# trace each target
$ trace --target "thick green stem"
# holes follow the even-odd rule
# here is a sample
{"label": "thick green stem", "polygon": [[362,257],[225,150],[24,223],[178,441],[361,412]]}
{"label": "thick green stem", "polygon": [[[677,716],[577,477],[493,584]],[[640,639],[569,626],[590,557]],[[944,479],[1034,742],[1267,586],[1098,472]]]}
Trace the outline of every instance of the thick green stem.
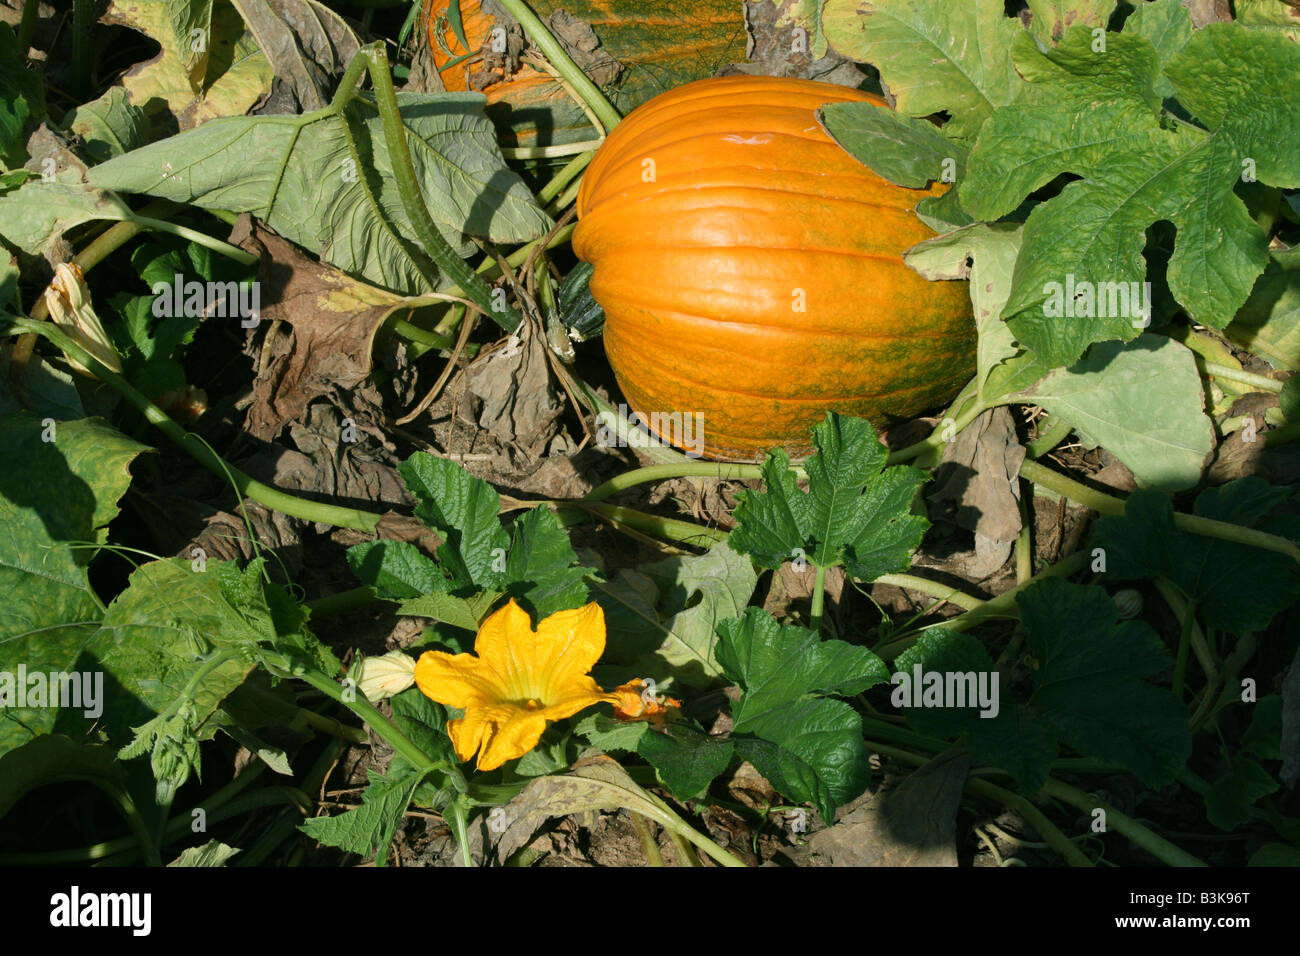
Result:
{"label": "thick green stem", "polygon": [[[388,330],[414,343],[433,349],[445,350],[453,348],[455,343],[451,338],[419,327],[403,319],[391,317],[386,324]],[[457,304],[453,307],[459,309],[464,307]]]}
{"label": "thick green stem", "polygon": [[1113,829],[1138,846],[1168,865],[1182,867],[1205,867],[1205,863],[1098,798],[1049,777],[1043,788],[1042,793],[1067,803],[1089,815],[1099,808],[1105,812],[1106,827]]}
{"label": "thick green stem", "polygon": [[609,521],[659,538],[693,546],[707,548],[727,540],[728,534],[720,529],[707,528],[692,523],[650,514],[621,506],[598,503],[583,504],[571,503],[560,503],[562,507],[580,507]]}
{"label": "thick green stem", "polygon": [[557,196],[575,179],[579,176],[596,155],[592,149],[578,155],[559,170],[549,182],[538,191],[537,196],[538,202],[544,206]]}
{"label": "thick green stem", "polygon": [[424,201],[406,139],[406,130],[401,118],[386,53],[381,42],[362,49],[357,57],[366,57],[392,166],[403,208],[422,246],[443,272],[460,287],[466,297],[474,302],[509,333],[518,328],[521,318],[514,309],[507,307],[501,311],[494,309],[492,289],[451,247],[438,230]]}
{"label": "thick green stem", "polygon": [[[940,626],[948,630],[964,631],[982,622],[997,618],[1017,618],[1016,597],[1027,587],[1048,577],[1067,576],[1081,569],[1086,565],[1088,555],[1084,552],[1077,552],[1044,569],[1028,581],[990,599],[971,610],[932,626]],[[892,660],[916,642],[916,635],[910,635],[876,648],[877,655],[886,660]]]}
{"label": "thick green stem", "polygon": [[7,325],[14,330],[42,336],[109,385],[150,422],[202,465],[220,477],[229,481],[240,495],[252,498],[269,508],[301,519],[374,533],[381,515],[371,512],[306,500],[257,481],[231,466],[197,436],[187,431],[170,418],[121,376],[105,367],[68,335],[53,325],[22,318],[10,318]]}
{"label": "thick green stem", "polygon": [[827,568],[822,565],[816,565],[814,584],[811,600],[809,628],[816,633],[820,633],[822,624],[824,604],[825,583]]}
{"label": "thick green stem", "polygon": [[987,602],[964,593],[947,585],[909,574],[885,574],[876,578],[873,583],[890,585],[920,592],[958,606],[968,611],[982,606]]}
{"label": "thick green stem", "polygon": [[[1284,538],[1261,531],[1197,515],[1174,512],[1174,526],[1184,531],[1249,545],[1285,554],[1300,564],[1300,546]],[[1028,480],[1103,514],[1112,515],[1124,514],[1124,501],[1089,488],[1027,458],[1021,465],[1019,474]]]}
{"label": "thick green stem", "polygon": [[894,465],[910,461],[931,450],[939,448],[960,433],[986,409],[981,403],[976,402],[965,412],[956,418],[951,427],[945,427],[942,420],[937,428],[925,439],[890,454],[887,459],[887,464]]}
{"label": "thick green stem", "polygon": [[1035,459],[1039,458],[1057,446],[1071,430],[1073,425],[1058,415],[1052,415],[1048,422],[1047,428],[1025,447],[1028,457]]}
{"label": "thick green stem", "polygon": [[439,772],[446,773],[458,793],[465,793],[468,784],[458,766],[448,762],[434,760],[415,744],[394,724],[361,695],[345,695],[339,683],[321,673],[308,670],[295,675],[333,700],[350,710],[364,721],[415,768],[425,773]]}
{"label": "thick green stem", "polygon": [[[634,469],[614,477],[595,488],[583,497],[584,501],[602,501],[620,492],[640,484],[660,481],[680,477],[707,477],[721,480],[762,479],[763,475],[760,466],[756,465],[692,461],[684,461]],[[799,478],[807,477],[802,468],[794,468]]]}
{"label": "thick green stem", "polygon": [[603,134],[613,129],[621,120],[621,116],[587,75],[573,60],[524,0],[499,0],[500,4],[515,19],[553,67],[572,87],[585,103],[587,107],[604,125]]}
{"label": "thick green stem", "polygon": [[[506,263],[512,267],[517,268],[528,260],[538,246],[544,244],[547,249],[554,248],[568,242],[576,226],[571,224],[562,227],[549,237],[542,237],[524,245],[506,257]],[[459,323],[463,314],[463,308],[457,307],[449,311],[448,315],[436,326],[434,332],[440,335],[449,335]],[[499,262],[494,258],[484,258],[475,271],[486,279],[494,278],[502,274]],[[457,286],[446,290],[449,295],[463,296],[462,290]]]}
{"label": "thick green stem", "polygon": [[24,0],[22,15],[17,34],[17,41],[19,56],[25,60],[33,38],[38,17],[39,0]]}
{"label": "thick green stem", "polygon": [[250,266],[259,261],[256,256],[227,242],[217,239],[197,230],[164,220],[133,214],[130,221],[142,227],[150,230],[174,235],[216,252],[246,266]]}
{"label": "thick green stem", "polygon": [[1170,580],[1158,576],[1153,582],[1180,623],[1180,638],[1172,686],[1175,696],[1182,700],[1189,650],[1194,650],[1208,681],[1212,683],[1217,677],[1217,666],[1212,652],[1195,618],[1195,608]]}
{"label": "thick green stem", "polygon": [[1204,367],[1206,371],[1212,378],[1225,380],[1244,385],[1263,392],[1278,393],[1282,389],[1284,382],[1264,376],[1215,363],[1206,362]]}

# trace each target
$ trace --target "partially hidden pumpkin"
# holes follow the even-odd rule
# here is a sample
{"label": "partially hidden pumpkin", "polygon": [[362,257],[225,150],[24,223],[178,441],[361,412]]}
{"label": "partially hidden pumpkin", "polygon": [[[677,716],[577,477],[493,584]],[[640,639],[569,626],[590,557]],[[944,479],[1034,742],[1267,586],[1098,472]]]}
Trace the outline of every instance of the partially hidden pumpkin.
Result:
{"label": "partially hidden pumpkin", "polygon": [[[652,4],[643,0],[529,0],[533,10],[545,23],[558,9],[591,26],[602,49],[624,68],[602,88],[615,107],[625,114],[657,94],[694,79],[711,75],[727,63],[744,60],[746,41],[743,13],[737,0],[666,0]],[[489,113],[501,134],[502,144],[509,147],[560,145],[591,139],[594,133],[584,112],[551,76],[526,63],[507,75],[492,58],[489,40],[496,18],[481,7],[480,0],[428,0],[424,13],[429,50],[445,86],[449,91],[476,90],[486,93]],[[466,46],[452,27],[448,6],[457,2]]]}
{"label": "partially hidden pumpkin", "polygon": [[658,96],[627,116],[598,151],[582,182],[573,248],[594,270],[589,289],[605,310],[605,352],[630,406],[664,440],[690,448],[700,437],[672,435],[683,415],[702,429],[704,457],[745,461],[760,459],[767,448],[780,446],[797,455],[808,452],[811,428],[829,410],[869,418],[878,428],[946,402],[973,374],[975,333],[966,282],[929,282],[903,264],[901,253],[934,234],[913,214],[917,202],[946,188],[901,188],[877,176],[834,142],[817,123],[816,109],[834,101],[884,101],[855,89],[804,80],[739,76],[696,81]]}

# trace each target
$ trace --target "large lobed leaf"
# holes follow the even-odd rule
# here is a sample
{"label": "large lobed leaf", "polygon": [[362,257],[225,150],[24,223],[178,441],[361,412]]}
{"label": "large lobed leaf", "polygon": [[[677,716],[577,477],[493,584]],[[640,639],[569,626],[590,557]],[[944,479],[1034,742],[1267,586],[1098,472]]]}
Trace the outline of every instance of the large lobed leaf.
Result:
{"label": "large lobed leaf", "polygon": [[[324,262],[403,294],[426,291],[437,270],[417,241],[397,191],[394,170],[376,107],[359,97],[338,113],[327,110],[301,116],[226,117],[116,158],[89,171],[90,184],[100,189],[147,194],[207,208],[256,214],[286,238],[321,256]],[[479,94],[397,95],[407,142],[423,197],[443,237],[467,256],[474,248],[467,236],[482,236],[497,242],[524,242],[543,234],[551,223],[520,178],[506,167]]]}
{"label": "large lobed leaf", "polygon": [[1072,364],[1092,341],[1133,338],[1143,324],[1132,308],[1119,314],[1056,315],[1048,308],[1052,283],[1141,284],[1146,278],[1146,229],[1165,219],[1179,230],[1168,272],[1169,289],[1194,321],[1222,329],[1245,301],[1267,261],[1267,239],[1233,189],[1248,174],[1279,188],[1300,186],[1300,159],[1275,144],[1300,141],[1300,116],[1290,84],[1300,73],[1300,47],[1280,35],[1253,32],[1234,24],[1213,24],[1196,33],[1165,65],[1164,72],[1179,100],[1205,128],[1182,123],[1171,126],[1160,110],[1161,56],[1149,38],[1136,32],[1107,36],[1100,51],[1086,27],[1069,30],[1056,50],[1040,51],[1028,36],[1017,37],[1013,50],[1017,68],[1028,81],[1013,104],[997,111],[980,131],[961,190],[962,205],[977,219],[993,219],[1011,212],[1024,198],[1065,172],[1080,177],[1030,213],[1006,315],[1016,337],[1051,366]]}
{"label": "large lobed leaf", "polygon": [[816,633],[799,627],[781,627],[763,610],[749,607],[742,618],[724,621],[719,626],[718,658],[728,677],[740,685],[744,693],[733,707],[733,737],[738,751],[790,799],[813,802],[829,824],[836,807],[862,792],[869,771],[859,716],[844,702],[821,699],[830,695],[852,696],[888,679],[888,669],[871,651],[836,640],[821,641]]}
{"label": "large lobed leaf", "polygon": [[770,452],[762,467],[766,491],[742,491],[735,513],[736,527],[728,538],[732,549],[751,555],[761,567],[776,568],[786,561],[804,559],[820,568],[843,564],[854,577],[868,582],[884,574],[905,570],[929,523],[909,510],[917,488],[928,477],[918,469],[902,466],[884,468],[888,453],[867,421],[830,414],[812,430],[816,453],[804,463],[810,490],[800,491],[786,454],[780,450]]}

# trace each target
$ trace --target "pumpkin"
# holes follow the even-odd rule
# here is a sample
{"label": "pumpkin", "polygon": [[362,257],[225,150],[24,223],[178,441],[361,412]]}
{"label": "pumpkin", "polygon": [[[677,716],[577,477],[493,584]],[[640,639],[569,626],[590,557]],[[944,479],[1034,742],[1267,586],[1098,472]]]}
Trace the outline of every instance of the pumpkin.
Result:
{"label": "pumpkin", "polygon": [[928,282],[903,264],[901,252],[933,235],[913,213],[917,202],[946,188],[906,189],[880,178],[836,144],[815,118],[818,107],[831,102],[883,100],[855,89],[805,80],[736,76],[693,82],[652,99],[618,125],[594,157],[581,185],[573,250],[594,268],[589,290],[605,311],[604,348],[628,403],[661,439],[675,444],[673,413],[701,415],[704,457],[751,462],[778,445],[797,455],[808,452],[811,428],[829,410],[870,419],[878,427],[950,400],[973,373],[975,331],[965,282]]}
{"label": "pumpkin", "polygon": [[[733,0],[670,0],[656,4],[640,0],[530,0],[530,6],[544,23],[559,8],[593,27],[601,48],[623,64],[624,70],[603,90],[616,108],[625,114],[657,94],[687,81],[711,75],[728,62],[744,60],[746,37],[741,6]],[[481,90],[488,98],[488,110],[506,147],[559,145],[591,139],[593,132],[585,114],[553,78],[525,63],[509,77],[485,69],[483,52],[496,19],[481,8],[480,0],[458,0],[462,26],[468,48],[458,40],[448,17],[448,6],[457,0],[429,0],[424,18],[431,56],[448,91]]]}

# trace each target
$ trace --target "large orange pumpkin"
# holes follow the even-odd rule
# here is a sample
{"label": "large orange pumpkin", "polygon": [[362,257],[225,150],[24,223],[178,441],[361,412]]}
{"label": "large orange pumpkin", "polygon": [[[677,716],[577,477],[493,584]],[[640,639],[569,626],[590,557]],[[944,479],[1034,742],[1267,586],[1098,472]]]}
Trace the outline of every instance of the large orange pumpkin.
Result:
{"label": "large orange pumpkin", "polygon": [[[602,49],[623,64],[623,71],[604,91],[616,108],[625,114],[657,94],[694,79],[711,75],[729,62],[744,60],[746,43],[743,10],[736,0],[583,0],[530,0],[530,5],[544,22],[559,8],[594,28]],[[480,0],[427,0],[425,22],[431,56],[448,90],[478,89],[487,95],[489,113],[507,146],[560,145],[590,139],[593,134],[587,117],[558,83],[548,75],[525,63],[508,78],[485,70],[483,52],[496,19],[481,9]],[[450,24],[449,5],[457,2],[467,46],[460,42]]]}
{"label": "large orange pumpkin", "polygon": [[910,190],[881,179],[835,143],[820,127],[814,111],[830,101],[883,101],[855,89],[803,80],[740,76],[696,81],[654,98],[627,117],[604,143],[586,173],[579,195],[574,251],[594,266],[590,292],[606,311],[606,352],[630,406],[642,416],[701,413],[705,457],[755,461],[770,447],[783,446],[795,454],[808,451],[811,427],[829,410],[869,418],[878,428],[951,399],[973,372],[975,333],[966,283],[926,281],[903,264],[900,253],[933,234],[912,212],[917,202],[944,189]]}

